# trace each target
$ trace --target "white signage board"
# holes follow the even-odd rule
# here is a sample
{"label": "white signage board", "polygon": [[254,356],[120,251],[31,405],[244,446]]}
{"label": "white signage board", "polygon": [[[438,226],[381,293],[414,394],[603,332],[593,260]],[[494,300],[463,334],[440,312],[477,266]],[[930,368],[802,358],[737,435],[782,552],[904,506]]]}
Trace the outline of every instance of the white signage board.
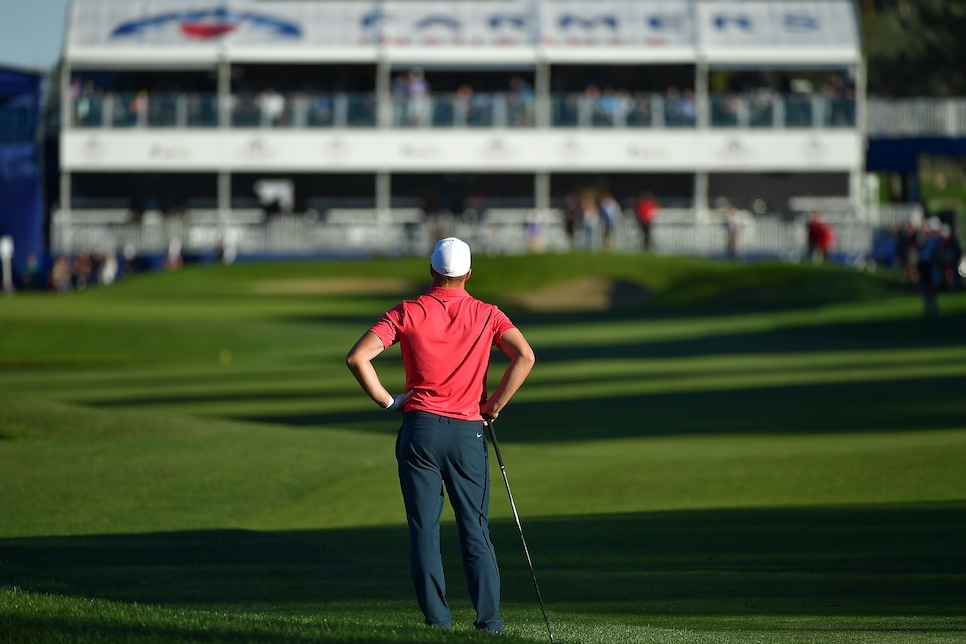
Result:
{"label": "white signage board", "polygon": [[862,167],[860,135],[849,130],[767,131],[740,130],[718,131],[620,130],[600,131],[568,130],[501,130],[487,131],[420,129],[383,131],[375,130],[260,131],[214,130],[206,132],[150,131],[64,131],[61,140],[61,166],[64,171],[171,172],[216,172],[223,169],[235,172],[302,173],[326,172],[503,171],[513,172],[558,171],[629,171],[668,172],[721,171],[844,171]]}

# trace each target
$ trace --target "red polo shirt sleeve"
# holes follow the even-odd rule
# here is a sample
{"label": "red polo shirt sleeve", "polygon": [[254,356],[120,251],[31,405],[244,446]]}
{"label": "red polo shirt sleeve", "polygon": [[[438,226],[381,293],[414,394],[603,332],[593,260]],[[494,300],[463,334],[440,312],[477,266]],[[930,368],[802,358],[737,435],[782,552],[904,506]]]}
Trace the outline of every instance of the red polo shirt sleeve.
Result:
{"label": "red polo shirt sleeve", "polygon": [[404,301],[386,313],[370,330],[378,336],[386,348],[399,342],[406,373],[405,391],[413,390],[414,394],[404,406],[403,411],[426,411],[453,418],[480,420],[480,404],[487,399],[486,383],[490,354],[493,347],[498,347],[501,336],[514,325],[498,307],[473,298],[463,289],[432,288],[428,293],[413,300]]}

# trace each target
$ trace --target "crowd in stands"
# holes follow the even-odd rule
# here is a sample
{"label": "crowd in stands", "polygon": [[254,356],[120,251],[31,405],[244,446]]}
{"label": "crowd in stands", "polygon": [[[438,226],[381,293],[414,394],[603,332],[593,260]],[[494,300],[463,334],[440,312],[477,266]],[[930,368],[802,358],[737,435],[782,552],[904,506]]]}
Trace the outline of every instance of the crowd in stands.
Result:
{"label": "crowd in stands", "polygon": [[[822,79],[775,77],[742,72],[715,72],[709,84],[709,116],[711,126],[791,127],[826,126],[852,126],[855,122],[855,83],[844,74],[833,73]],[[397,71],[391,82],[395,125],[413,127],[462,125],[475,126],[503,125],[496,106],[506,104],[506,125],[513,127],[535,126],[535,94],[531,79],[519,74],[464,76],[443,73],[433,76],[433,83],[422,68]],[[637,83],[634,78],[594,73],[581,77],[576,72],[551,85],[552,125],[557,126],[605,127],[626,126],[694,127],[698,109],[694,84],[682,84],[685,74]],[[106,118],[111,126],[174,125],[179,117],[191,125],[217,125],[218,114],[216,88],[196,81],[173,85],[150,79],[77,76],[73,80],[70,88],[76,126],[101,126]],[[230,109],[233,125],[279,127],[332,125],[338,99],[352,101],[357,114],[348,124],[376,126],[375,89],[331,79],[320,82],[283,76],[278,83],[256,78],[233,82]]]}
{"label": "crowd in stands", "polygon": [[392,82],[392,94],[395,112],[393,121],[399,126],[445,126],[450,125],[489,126],[501,124],[501,118],[497,115],[498,105],[503,105],[503,125],[513,127],[531,126],[535,123],[534,114],[535,95],[531,82],[519,75],[510,76],[499,87],[494,87],[492,80],[480,84],[468,77],[451,88],[440,89],[434,94],[429,80],[422,69],[416,68],[397,73]]}

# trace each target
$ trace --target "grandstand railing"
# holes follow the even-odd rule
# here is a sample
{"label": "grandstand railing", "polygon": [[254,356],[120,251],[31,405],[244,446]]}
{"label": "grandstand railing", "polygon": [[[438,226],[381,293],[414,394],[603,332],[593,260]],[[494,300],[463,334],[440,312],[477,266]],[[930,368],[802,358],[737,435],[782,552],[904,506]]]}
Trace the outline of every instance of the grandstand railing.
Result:
{"label": "grandstand railing", "polygon": [[[262,94],[240,93],[231,95],[223,107],[215,93],[120,93],[84,94],[73,99],[72,128],[212,128],[221,126],[223,117],[231,127],[308,128],[376,128],[379,122],[377,94],[372,93],[278,93],[269,98]],[[650,128],[697,127],[699,108],[690,92],[645,93],[609,92],[599,93],[554,93],[549,96],[549,122],[552,127]],[[539,123],[536,97],[530,93],[457,91],[413,97],[395,97],[391,102],[391,127],[533,128]],[[783,94],[761,91],[710,95],[706,122],[716,128],[820,128],[855,127],[855,100],[834,98],[819,94]]]}
{"label": "grandstand railing", "polygon": [[[230,96],[225,111],[221,110],[215,93],[165,93],[145,94],[121,92],[78,96],[73,99],[72,128],[219,128],[221,111],[228,115],[230,127],[325,128],[377,128],[378,116],[376,93],[302,93],[285,95],[283,109],[277,114],[263,107],[257,94],[241,93]],[[760,91],[709,95],[708,122],[714,128],[803,128],[854,127],[856,123],[856,101],[815,94],[781,94]],[[553,127],[649,127],[656,128],[695,127],[698,120],[694,98],[686,94],[617,92],[598,96],[581,93],[555,93],[550,96],[550,122]],[[537,122],[535,97],[511,92],[478,92],[468,96],[455,91],[413,99],[395,98],[392,103],[391,127],[535,127]],[[966,98],[929,98],[895,99],[869,98],[866,104],[866,134],[875,137],[933,136],[966,136]]]}
{"label": "grandstand railing", "polygon": [[[512,208],[486,210],[480,220],[470,221],[447,215],[427,218],[420,209],[410,208],[384,211],[351,208],[301,214],[266,215],[258,209],[226,211],[198,210],[175,217],[148,210],[137,218],[128,210],[55,211],[50,224],[52,254],[132,251],[140,255],[165,253],[174,240],[185,255],[211,254],[218,248],[230,248],[240,254],[269,256],[292,255],[361,254],[426,255],[435,239],[457,234],[488,254],[521,254],[533,252],[565,252],[572,249],[639,252],[642,238],[632,210],[626,211],[607,239],[599,227],[585,230],[579,227],[572,238],[568,235],[561,211]],[[727,240],[724,211],[697,212],[692,209],[661,209],[652,231],[656,253],[715,257],[725,253]],[[906,219],[921,217],[921,210],[915,205],[892,205],[864,213],[825,213],[822,218],[835,229],[835,254],[858,262],[871,255],[877,234],[894,229]],[[796,260],[804,254],[806,242],[806,217],[756,216],[742,210],[737,213],[739,254],[768,256]]]}
{"label": "grandstand railing", "polygon": [[966,99],[960,98],[945,99],[937,98],[887,99],[869,98],[867,108],[867,135],[875,137],[936,136],[941,137],[966,137]]}

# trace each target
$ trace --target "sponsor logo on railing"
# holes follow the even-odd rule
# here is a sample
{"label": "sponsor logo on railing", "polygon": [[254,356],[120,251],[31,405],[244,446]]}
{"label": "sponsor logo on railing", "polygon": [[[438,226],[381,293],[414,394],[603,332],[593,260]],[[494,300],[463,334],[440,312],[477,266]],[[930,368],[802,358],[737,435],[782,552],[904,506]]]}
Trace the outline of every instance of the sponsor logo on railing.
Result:
{"label": "sponsor logo on railing", "polygon": [[249,161],[251,160],[262,161],[272,159],[277,156],[277,151],[276,147],[268,142],[264,137],[257,136],[248,139],[242,147],[238,149],[236,156],[239,160]]}
{"label": "sponsor logo on railing", "polygon": [[626,154],[629,159],[638,160],[647,160],[664,159],[669,157],[667,149],[663,147],[658,147],[633,143],[629,143],[626,148]]}
{"label": "sponsor logo on railing", "polygon": [[507,160],[516,158],[520,156],[520,151],[519,147],[514,145],[505,137],[497,136],[491,138],[480,148],[479,157],[484,160]]}
{"label": "sponsor logo on railing", "polygon": [[420,144],[409,142],[405,142],[400,146],[399,151],[401,158],[422,160],[427,159],[437,159],[443,156],[442,150],[438,146],[426,144]]}
{"label": "sponsor logo on railing", "polygon": [[95,136],[89,136],[84,142],[81,148],[81,153],[84,158],[90,161],[96,161],[102,158],[104,154],[104,147],[99,137]]}
{"label": "sponsor logo on railing", "polygon": [[182,146],[163,145],[159,143],[154,143],[149,149],[148,155],[150,159],[177,161],[187,160],[192,156],[190,147]]}

